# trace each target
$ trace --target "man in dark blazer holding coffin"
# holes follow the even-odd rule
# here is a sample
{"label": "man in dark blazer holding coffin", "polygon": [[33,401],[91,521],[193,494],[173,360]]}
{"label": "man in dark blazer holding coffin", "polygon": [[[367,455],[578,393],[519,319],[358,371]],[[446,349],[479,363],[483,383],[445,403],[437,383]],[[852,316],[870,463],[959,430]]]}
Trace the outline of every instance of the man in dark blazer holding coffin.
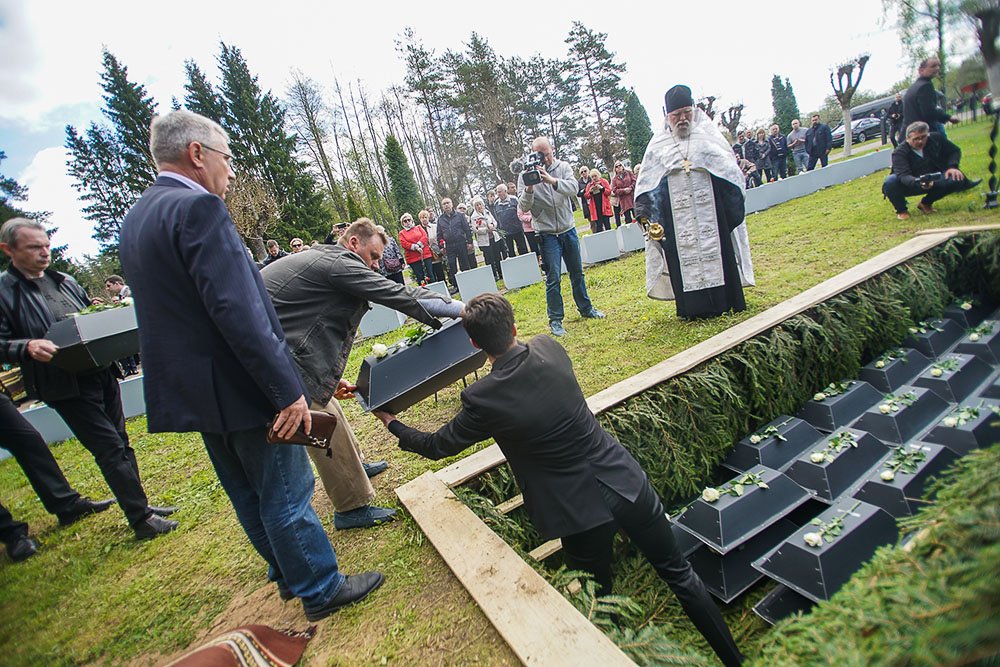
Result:
{"label": "man in dark blazer holding coffin", "polygon": [[310,503],[315,480],[304,447],[266,443],[266,424],[277,412],[274,427],[283,438],[302,426],[308,432],[311,426],[306,388],[294,365],[281,328],[258,271],[242,244],[222,199],[234,177],[227,133],[215,122],[183,109],[152,120],[150,147],[160,175],[123,220],[119,252],[134,293],[142,347],[148,428],[150,432],[201,432],[209,457],[250,541],[269,566],[269,578],[277,583],[282,598],[300,597],[308,620],[315,621],[366,596],[384,581],[380,572],[345,577],[338,569],[336,555]]}
{"label": "man in dark blazer holding coffin", "polygon": [[433,434],[408,427],[387,412],[373,412],[400,441],[401,448],[435,460],[451,456],[476,443],[494,437],[510,465],[523,495],[525,509],[545,540],[560,538],[570,566],[593,574],[603,596],[611,593],[611,562],[613,538],[621,527],[671,588],[694,623],[726,665],[739,665],[743,659],[722,617],[703,584],[677,548],[661,502],[638,463],[598,422],[588,407],[566,351],[550,337],[540,334],[525,344],[517,341],[513,309],[502,295],[485,293],[467,302],[461,318],[473,345],[484,350],[493,365],[490,373],[461,392],[462,408],[457,416]]}

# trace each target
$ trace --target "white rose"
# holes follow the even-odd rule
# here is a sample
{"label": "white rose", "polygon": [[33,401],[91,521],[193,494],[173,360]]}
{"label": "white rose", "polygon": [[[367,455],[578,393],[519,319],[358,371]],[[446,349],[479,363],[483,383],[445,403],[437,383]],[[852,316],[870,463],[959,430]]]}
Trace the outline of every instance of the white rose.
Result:
{"label": "white rose", "polygon": [[892,411],[892,407],[888,404],[881,404],[879,407],[881,413],[884,414],[888,414]]}
{"label": "white rose", "polygon": [[967,311],[972,309],[973,305],[969,302],[963,302],[960,307],[962,310]]}
{"label": "white rose", "polygon": [[718,500],[721,496],[720,492],[715,488],[709,487],[704,489],[702,495],[702,499],[707,502],[714,502]]}
{"label": "white rose", "polygon": [[375,343],[372,347],[372,351],[373,355],[377,358],[382,358],[388,355],[388,348],[386,345],[379,343]]}
{"label": "white rose", "polygon": [[820,533],[811,532],[803,535],[803,539],[808,546],[815,547],[820,547],[823,543],[823,539]]}
{"label": "white rose", "polygon": [[880,478],[884,481],[893,481],[895,477],[894,471],[890,470],[885,470],[880,473]]}
{"label": "white rose", "polygon": [[969,339],[970,341],[974,342],[979,340],[980,336],[978,333],[974,333],[970,334]]}
{"label": "white rose", "polygon": [[760,443],[762,439],[759,435],[755,434],[754,434],[749,437],[750,444],[756,444]]}
{"label": "white rose", "polygon": [[880,369],[884,368],[886,363],[882,360],[880,360],[875,363],[875,368]]}
{"label": "white rose", "polygon": [[909,333],[912,334],[916,334],[918,333],[918,329],[914,327],[910,327],[909,329]]}
{"label": "white rose", "polygon": [[825,452],[813,452],[810,456],[810,460],[815,463],[821,463],[825,460],[826,456]]}
{"label": "white rose", "polygon": [[943,373],[942,369],[938,368],[934,368],[933,370],[932,368],[931,375],[934,377],[940,377],[944,374]]}
{"label": "white rose", "polygon": [[120,300],[120,304],[124,306],[131,305],[134,303],[134,299],[131,297],[125,297],[121,299]]}
{"label": "white rose", "polygon": [[945,418],[943,422],[945,426],[950,427],[956,427],[960,421],[955,417],[949,417]]}
{"label": "white rose", "polygon": [[824,400],[827,396],[826,394],[822,392],[817,392],[819,393],[814,394],[813,399],[815,401],[820,401]]}

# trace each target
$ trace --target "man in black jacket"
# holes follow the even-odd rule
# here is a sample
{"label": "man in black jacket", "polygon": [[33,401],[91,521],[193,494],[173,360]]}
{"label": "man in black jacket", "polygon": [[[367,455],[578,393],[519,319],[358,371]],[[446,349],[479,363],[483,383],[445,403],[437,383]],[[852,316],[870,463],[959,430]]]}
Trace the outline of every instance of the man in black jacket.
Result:
{"label": "man in black jacket", "polygon": [[560,538],[570,567],[593,573],[602,595],[610,594],[612,583],[611,561],[613,539],[619,528],[624,530],[674,592],[687,614],[726,665],[738,665],[743,659],[723,619],[704,586],[677,547],[661,502],[638,463],[597,421],[587,405],[566,351],[550,337],[539,334],[525,345],[517,341],[513,309],[503,296],[485,293],[468,301],[461,319],[473,345],[484,350],[492,363],[491,372],[462,392],[462,409],[456,417],[433,434],[408,427],[386,412],[373,412],[400,441],[401,448],[435,460],[453,455],[492,436],[506,456],[523,495],[525,509],[544,539]]}
{"label": "man in black jacket", "polygon": [[463,271],[472,268],[469,259],[469,253],[473,250],[472,228],[465,214],[454,210],[452,200],[445,197],[442,201],[443,214],[437,219],[437,237],[444,240],[448,263],[449,275],[452,284],[451,293],[455,294],[458,290],[456,275],[459,266]]}
{"label": "man in black jacket", "polygon": [[940,133],[929,133],[928,123],[917,121],[907,126],[905,142],[900,144],[892,153],[892,172],[885,180],[882,190],[894,207],[900,220],[909,220],[906,201],[907,196],[924,195],[917,207],[923,212],[929,214],[936,212],[931,205],[936,201],[950,194],[972,188],[981,183],[982,179],[969,180],[959,169],[961,150]]}
{"label": "man in black jacket", "polygon": [[832,132],[830,128],[827,124],[820,122],[820,118],[818,114],[814,114],[811,119],[811,127],[807,130],[805,139],[807,151],[809,155],[808,170],[812,171],[816,166],[817,161],[821,162],[822,167],[826,167],[828,163],[828,156],[832,148]]}
{"label": "man in black jacket", "polygon": [[67,318],[90,305],[90,300],[83,288],[69,275],[49,269],[50,243],[44,228],[37,222],[20,217],[6,221],[0,231],[0,249],[11,258],[11,267],[0,276],[0,357],[5,363],[20,363],[29,397],[43,400],[58,413],[87,450],[92,453],[105,479],[139,539],[147,539],[173,530],[179,523],[161,518],[177,510],[171,507],[150,507],[141,482],[136,458],[127,436],[118,380],[121,376],[115,365],[93,371],[74,373],[57,368],[49,363],[59,348],[44,336],[53,323]]}
{"label": "man in black jacket", "polygon": [[902,94],[897,92],[893,103],[888,107],[887,114],[887,119],[890,124],[889,133],[894,149],[897,147],[900,140],[899,135],[902,126],[903,118],[903,109]]}
{"label": "man in black jacket", "polygon": [[918,67],[918,77],[907,90],[903,98],[903,126],[906,130],[912,122],[923,121],[934,131],[945,135],[944,123],[950,122],[955,123],[959,122],[958,118],[953,118],[938,106],[938,98],[932,79],[938,75],[941,64],[939,59],[935,57],[923,59]]}

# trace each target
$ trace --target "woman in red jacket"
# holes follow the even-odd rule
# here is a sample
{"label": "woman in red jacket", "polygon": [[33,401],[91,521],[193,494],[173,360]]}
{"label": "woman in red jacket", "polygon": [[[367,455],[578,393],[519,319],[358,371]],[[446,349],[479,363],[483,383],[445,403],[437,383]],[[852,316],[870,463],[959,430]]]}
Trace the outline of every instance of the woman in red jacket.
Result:
{"label": "woman in red jacket", "polygon": [[630,170],[626,169],[621,161],[615,163],[615,175],[612,181],[612,193],[618,197],[619,205],[615,208],[616,226],[620,225],[620,215],[624,214],[626,224],[633,222],[634,196],[634,189],[636,180],[636,176]]}
{"label": "woman in red jacket", "polygon": [[590,169],[590,181],[584,192],[585,197],[589,205],[590,218],[594,223],[595,234],[610,229],[610,217],[613,213],[613,208],[610,201],[611,187],[607,180],[603,178],[597,169]]}
{"label": "woman in red jacket", "polygon": [[433,281],[433,272],[430,247],[428,237],[422,226],[414,224],[413,217],[408,213],[404,213],[400,220],[403,228],[399,233],[400,244],[404,251],[406,263],[412,268],[416,280],[419,285],[424,285]]}

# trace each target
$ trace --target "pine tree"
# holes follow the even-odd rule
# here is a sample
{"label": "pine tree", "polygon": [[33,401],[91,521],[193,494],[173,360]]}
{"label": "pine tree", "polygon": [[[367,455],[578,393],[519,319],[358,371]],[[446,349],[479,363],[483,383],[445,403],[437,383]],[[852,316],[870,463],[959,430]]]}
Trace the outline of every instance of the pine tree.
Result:
{"label": "pine tree", "polygon": [[595,114],[595,124],[596,136],[592,138],[595,153],[604,163],[607,170],[611,171],[617,154],[621,148],[621,127],[624,117],[624,92],[620,85],[620,73],[624,72],[626,65],[614,62],[614,55],[605,48],[606,33],[593,32],[578,21],[573,21],[573,27],[565,41],[569,46],[569,56],[574,73],[578,75]]}
{"label": "pine tree", "polygon": [[774,114],[774,123],[778,124],[780,131],[786,134],[791,131],[791,121],[800,117],[799,109],[788,77],[783,84],[780,76],[775,74],[772,79],[772,103]]}
{"label": "pine tree", "polygon": [[384,150],[395,208],[400,214],[409,213],[416,219],[418,211],[424,207],[413,173],[408,164],[405,154],[396,138],[391,133],[387,138]]}
{"label": "pine tree", "polygon": [[186,60],[185,65],[185,72],[188,80],[184,87],[186,92],[185,97],[185,106],[191,111],[199,114],[221,124],[224,116],[224,108],[221,101],[215,92],[210,82],[198,66],[193,60]]}
{"label": "pine tree", "polygon": [[113,126],[93,124],[82,134],[70,125],[66,127],[66,146],[71,154],[67,172],[76,180],[75,187],[81,193],[80,198],[87,203],[83,208],[85,218],[94,223],[94,238],[99,241],[102,251],[116,256],[121,223],[127,212],[156,176],[156,169],[149,151],[149,127],[157,106],[142,85],[129,82],[127,69],[106,49],[103,53],[104,70],[101,75],[105,103],[103,112]]}
{"label": "pine tree", "polygon": [[348,191],[347,196],[348,215],[349,223],[352,223],[360,218],[367,217],[358,204],[352,191]]}
{"label": "pine tree", "polygon": [[581,122],[582,118],[580,107],[580,77],[573,73],[571,64],[567,61],[556,59],[545,59],[536,54],[527,62],[513,58],[508,69],[512,89],[523,92],[519,98],[519,112],[525,123],[528,139],[538,136],[547,136],[551,141],[557,155],[564,160],[573,161],[579,151],[579,142],[584,133]]}
{"label": "pine tree", "polygon": [[631,165],[640,163],[653,133],[647,112],[640,102],[634,90],[629,90],[625,96],[625,128],[627,149]]}

